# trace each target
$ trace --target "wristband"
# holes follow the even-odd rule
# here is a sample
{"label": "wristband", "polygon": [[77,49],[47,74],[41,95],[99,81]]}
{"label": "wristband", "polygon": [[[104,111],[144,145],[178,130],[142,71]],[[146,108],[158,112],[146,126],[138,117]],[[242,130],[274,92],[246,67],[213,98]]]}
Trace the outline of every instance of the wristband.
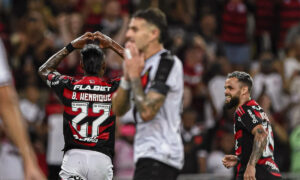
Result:
{"label": "wristband", "polygon": [[75,49],[71,43],[69,43],[66,47],[67,51],[70,53]]}
{"label": "wristband", "polygon": [[124,79],[126,78],[122,77],[120,83],[120,87],[125,90],[130,90],[131,86],[130,87],[130,82]]}

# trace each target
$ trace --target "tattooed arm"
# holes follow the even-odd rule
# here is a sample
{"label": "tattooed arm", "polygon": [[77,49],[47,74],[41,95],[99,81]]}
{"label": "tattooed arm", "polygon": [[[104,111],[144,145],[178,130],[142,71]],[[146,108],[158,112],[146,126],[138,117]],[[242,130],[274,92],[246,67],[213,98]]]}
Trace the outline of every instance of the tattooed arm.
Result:
{"label": "tattooed arm", "polygon": [[142,87],[141,80],[140,78],[135,78],[131,79],[131,85],[133,93],[134,99],[135,104],[140,115],[143,120],[146,121],[152,120],[157,113],[164,102],[165,98],[165,95],[158,93],[154,91],[149,91],[146,95],[144,92]]}
{"label": "tattooed arm", "polygon": [[260,158],[262,155],[267,143],[267,134],[262,125],[257,125],[252,131],[253,136],[254,134],[254,139],[253,143],[252,152],[249,159],[246,170],[244,175],[244,179],[255,178],[255,167],[257,162]]}
{"label": "tattooed arm", "polygon": [[[39,72],[38,72],[42,79],[45,81],[47,80],[47,77],[49,73],[55,71],[58,65],[69,53],[69,52],[65,46],[64,48],[59,51],[52,56],[39,68]],[[70,43],[75,49],[81,49],[89,40],[93,40],[93,34],[89,32],[86,33],[80,37],[74,40]]]}

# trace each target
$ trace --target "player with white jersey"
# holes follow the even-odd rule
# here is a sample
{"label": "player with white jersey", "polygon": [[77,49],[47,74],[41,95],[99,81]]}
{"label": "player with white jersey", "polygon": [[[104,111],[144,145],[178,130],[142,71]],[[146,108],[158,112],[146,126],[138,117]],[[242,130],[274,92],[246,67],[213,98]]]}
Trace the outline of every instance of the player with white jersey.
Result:
{"label": "player with white jersey", "polygon": [[[38,166],[36,156],[35,158],[34,152],[30,144],[29,140],[19,107],[18,98],[17,94],[13,86],[12,81],[12,77],[7,63],[7,59],[5,50],[4,45],[0,38],[0,100],[0,116],[8,133],[7,134],[10,138],[15,144],[18,148],[18,153],[22,156],[23,160],[25,175],[25,180],[41,180],[45,179]],[[23,176],[22,172],[18,174],[18,167],[13,174],[6,174],[10,172],[4,170],[5,168],[0,168],[0,174],[0,179],[6,179],[10,177],[17,177]],[[0,157],[0,162],[5,164],[7,168],[8,162],[5,161],[6,157]],[[5,149],[3,146],[3,151],[0,156],[10,151],[4,151]],[[13,149],[15,148],[9,146],[9,143],[6,150]],[[20,162],[18,160],[14,162]]]}
{"label": "player with white jersey", "polygon": [[134,176],[134,180],[161,179],[175,180],[178,176],[179,172],[183,165],[183,146],[180,134],[180,129],[181,117],[180,117],[183,92],[183,70],[181,61],[175,56],[171,55],[169,51],[165,49],[162,44],[167,24],[164,13],[157,9],[146,9],[148,10],[139,11],[134,14],[130,22],[126,36],[128,40],[126,46],[128,54],[125,49],[124,74],[121,80],[118,90],[113,100],[114,110],[117,115],[124,115],[130,108],[130,93],[134,100],[133,111],[134,120],[136,121],[136,132],[134,142],[134,158],[136,166]]}

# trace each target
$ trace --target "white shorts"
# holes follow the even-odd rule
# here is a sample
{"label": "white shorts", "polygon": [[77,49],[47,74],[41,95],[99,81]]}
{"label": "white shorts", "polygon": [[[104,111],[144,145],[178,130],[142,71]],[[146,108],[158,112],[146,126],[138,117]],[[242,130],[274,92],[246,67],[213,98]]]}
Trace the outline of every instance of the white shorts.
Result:
{"label": "white shorts", "polygon": [[112,180],[113,176],[113,172],[112,168],[113,168],[112,162],[110,157],[102,153],[94,151],[88,150],[75,149],[71,149],[66,152],[64,156],[61,168],[62,169],[59,174],[62,179],[63,180]]}

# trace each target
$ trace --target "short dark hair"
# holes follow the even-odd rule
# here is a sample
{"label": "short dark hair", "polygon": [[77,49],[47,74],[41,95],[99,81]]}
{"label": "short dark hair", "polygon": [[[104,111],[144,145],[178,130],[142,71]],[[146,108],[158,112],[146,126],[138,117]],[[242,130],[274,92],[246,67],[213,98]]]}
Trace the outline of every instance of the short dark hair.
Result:
{"label": "short dark hair", "polygon": [[245,84],[247,87],[248,85],[248,89],[249,93],[251,92],[253,81],[252,77],[247,73],[245,72],[239,71],[235,71],[233,72],[228,74],[227,77],[228,78],[237,78],[239,82],[241,82]]}
{"label": "short dark hair", "polygon": [[99,72],[101,68],[103,60],[104,60],[104,54],[100,47],[98,45],[92,44],[88,44],[84,46],[84,48],[80,51],[81,53],[82,59],[84,71],[89,75],[98,75]]}
{"label": "short dark hair", "polygon": [[162,43],[164,43],[166,39],[167,33],[167,21],[166,16],[160,9],[156,8],[150,8],[143,10],[139,10],[133,14],[132,18],[141,18],[154,25],[160,30],[159,42]]}

